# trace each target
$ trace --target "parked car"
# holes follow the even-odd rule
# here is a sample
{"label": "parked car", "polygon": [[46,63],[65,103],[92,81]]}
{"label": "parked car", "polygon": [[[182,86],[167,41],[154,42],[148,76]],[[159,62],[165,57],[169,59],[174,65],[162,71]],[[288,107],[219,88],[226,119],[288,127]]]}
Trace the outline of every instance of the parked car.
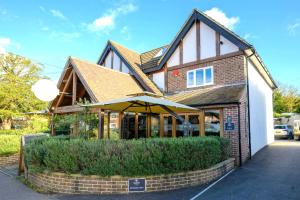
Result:
{"label": "parked car", "polygon": [[275,125],[274,128],[274,134],[275,138],[284,138],[293,139],[293,127],[289,125]]}
{"label": "parked car", "polygon": [[294,127],[293,132],[294,138],[295,140],[299,140],[300,138],[300,120],[295,120],[294,123]]}

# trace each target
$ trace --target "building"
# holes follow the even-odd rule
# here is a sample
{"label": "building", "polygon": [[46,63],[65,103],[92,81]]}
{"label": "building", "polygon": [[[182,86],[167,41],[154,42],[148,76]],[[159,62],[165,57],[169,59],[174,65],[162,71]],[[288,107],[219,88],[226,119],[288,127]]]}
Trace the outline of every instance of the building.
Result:
{"label": "building", "polygon": [[[272,92],[277,86],[253,46],[228,29],[200,11],[194,9],[191,14],[170,44],[153,49],[143,53],[138,53],[112,41],[108,41],[97,63],[90,63],[76,58],[70,57],[67,62],[58,84],[61,93],[51,104],[51,112],[59,114],[77,112],[81,109],[76,103],[80,98],[85,98],[92,102],[100,102],[124,97],[133,93],[150,92],[162,96],[172,101],[199,108],[199,113],[179,113],[193,125],[193,136],[213,135],[230,138],[232,146],[232,153],[236,159],[237,163],[243,162],[262,148],[273,141],[273,119]],[[177,137],[183,135],[183,127],[181,122],[169,115],[151,115],[151,135],[146,134],[147,115],[139,114],[133,114],[127,113],[121,122],[124,128],[122,138],[132,138],[137,137],[134,131],[138,129],[138,137],[156,136],[167,137]],[[134,124],[139,124],[137,129]]]}

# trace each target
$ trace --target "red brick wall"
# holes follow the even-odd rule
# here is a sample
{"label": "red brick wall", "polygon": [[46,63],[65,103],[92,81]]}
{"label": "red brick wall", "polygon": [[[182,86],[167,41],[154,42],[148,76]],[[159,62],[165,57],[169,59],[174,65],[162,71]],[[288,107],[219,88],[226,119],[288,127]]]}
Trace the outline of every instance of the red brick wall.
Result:
{"label": "red brick wall", "polygon": [[[187,71],[203,67],[209,66],[213,66],[214,70],[214,85],[227,85],[229,84],[245,82],[245,59],[244,55],[239,55],[230,57],[218,60],[207,62],[202,64],[189,66],[177,69],[168,68],[167,75],[167,92],[173,92],[178,91],[187,90],[186,83],[186,75]],[[179,75],[174,77],[173,72],[174,70],[179,70]],[[196,88],[191,88],[194,89]]]}
{"label": "red brick wall", "polygon": [[240,119],[238,119],[238,105],[235,105],[231,107],[227,107],[223,109],[224,124],[226,123],[227,117],[227,116],[231,116],[232,117],[232,121],[235,125],[235,130],[233,131],[225,131],[224,129],[224,137],[229,138],[231,142],[232,148],[232,155],[236,160],[236,165],[239,165],[239,128],[238,126],[240,122],[241,145],[242,163],[246,161],[249,157],[249,132],[248,125],[247,96],[247,92],[246,87],[241,96],[240,103]]}
{"label": "red brick wall", "polygon": [[[33,173],[29,172],[28,177],[28,181],[35,186],[42,190],[49,192],[73,194],[105,194],[128,193],[128,179],[131,177],[120,177],[122,176],[107,177],[75,175],[69,175],[61,173]],[[149,176],[145,177],[146,181],[146,192],[159,191],[164,191],[176,189],[194,185],[199,185],[208,183],[220,177],[234,168],[234,159],[231,158],[216,165],[208,169],[167,175]]]}

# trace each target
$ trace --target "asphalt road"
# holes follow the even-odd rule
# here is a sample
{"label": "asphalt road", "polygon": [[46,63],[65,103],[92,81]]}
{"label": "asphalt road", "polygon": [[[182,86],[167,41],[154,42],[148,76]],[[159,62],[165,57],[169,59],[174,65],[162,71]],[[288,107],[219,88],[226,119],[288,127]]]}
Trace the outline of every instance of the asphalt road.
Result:
{"label": "asphalt road", "polygon": [[[212,200],[236,200],[245,199],[258,200],[262,199],[266,200],[287,199],[300,199],[300,191],[298,188],[300,184],[300,141],[276,141],[276,142],[257,153],[253,158],[244,165],[233,172],[197,198],[197,200],[207,199]],[[173,200],[181,200],[190,199],[207,187],[205,186],[199,186],[165,192],[147,193],[141,193],[125,195],[47,195],[37,193],[28,188],[13,177],[8,176],[0,173],[0,200],[7,200],[89,200],[120,200],[118,199],[130,200],[134,199],[139,200],[152,200],[156,199]]]}

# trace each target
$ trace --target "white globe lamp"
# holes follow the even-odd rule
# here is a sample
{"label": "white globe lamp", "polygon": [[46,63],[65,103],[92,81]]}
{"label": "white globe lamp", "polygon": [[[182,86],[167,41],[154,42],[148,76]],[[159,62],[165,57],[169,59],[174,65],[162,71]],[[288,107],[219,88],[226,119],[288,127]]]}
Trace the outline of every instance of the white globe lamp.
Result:
{"label": "white globe lamp", "polygon": [[59,93],[59,91],[54,82],[50,80],[44,79],[40,79],[42,80],[37,81],[31,88],[36,97],[41,100],[44,101],[48,102],[54,100]]}

